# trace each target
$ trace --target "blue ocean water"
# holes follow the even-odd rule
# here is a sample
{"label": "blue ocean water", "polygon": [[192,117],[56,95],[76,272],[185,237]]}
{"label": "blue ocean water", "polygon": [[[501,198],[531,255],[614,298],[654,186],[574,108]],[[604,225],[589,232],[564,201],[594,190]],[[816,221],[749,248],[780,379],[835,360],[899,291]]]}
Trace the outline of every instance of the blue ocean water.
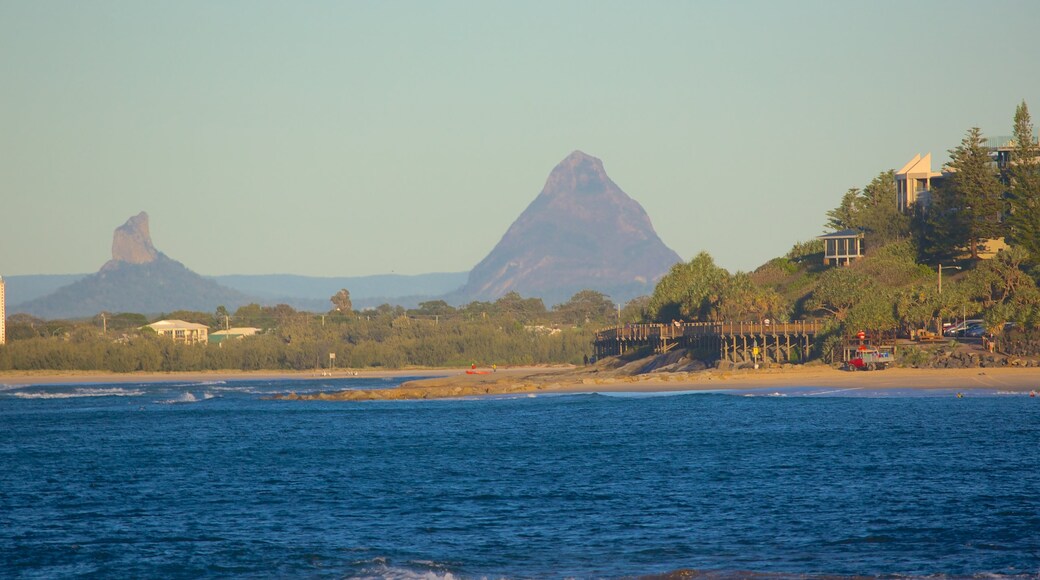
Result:
{"label": "blue ocean water", "polygon": [[257,577],[488,578],[627,577],[693,569],[689,577],[738,578],[754,573],[770,578],[834,577],[1035,578],[1040,574],[1040,397],[983,391],[879,392],[798,388],[713,394],[528,396],[417,402],[288,402],[266,398],[275,393],[384,387],[402,380],[332,379],[311,381],[76,385],[0,387],[0,577]]}

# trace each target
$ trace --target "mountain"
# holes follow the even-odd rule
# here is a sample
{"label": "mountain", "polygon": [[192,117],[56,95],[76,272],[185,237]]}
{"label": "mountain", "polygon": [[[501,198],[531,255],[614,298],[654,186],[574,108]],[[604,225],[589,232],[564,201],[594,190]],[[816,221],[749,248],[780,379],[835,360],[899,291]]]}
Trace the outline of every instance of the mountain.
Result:
{"label": "mountain", "polygon": [[467,283],[460,291],[449,295],[450,301],[494,300],[513,290],[525,297],[541,297],[548,305],[563,302],[582,289],[592,289],[608,294],[615,302],[624,302],[634,297],[652,292],[654,285],[681,258],[661,241],[644,209],[608,178],[601,160],[575,150],[552,170],[541,192],[511,226],[493,250],[470,272]]}
{"label": "mountain", "polygon": [[[204,276],[205,278],[254,298],[256,302],[264,305],[287,304],[297,309],[317,312],[329,310],[330,306],[329,298],[339,290],[345,288],[350,291],[355,308],[373,307],[386,303],[412,307],[423,301],[435,299],[464,285],[469,272],[453,272],[410,275],[393,274],[345,277],[318,277],[284,274]],[[88,274],[66,274],[62,275],[14,275],[4,276],[9,304],[18,305],[48,295],[63,287],[90,276]]]}
{"label": "mountain", "polygon": [[11,310],[45,318],[73,318],[94,316],[103,311],[114,312],[132,312],[150,314],[180,310],[214,311],[221,304],[232,310],[253,300],[241,292],[222,286],[191,271],[179,262],[168,257],[155,249],[151,241],[147,214],[142,212],[115,230],[112,248],[112,258],[97,273],[84,277],[45,296],[16,305]]}

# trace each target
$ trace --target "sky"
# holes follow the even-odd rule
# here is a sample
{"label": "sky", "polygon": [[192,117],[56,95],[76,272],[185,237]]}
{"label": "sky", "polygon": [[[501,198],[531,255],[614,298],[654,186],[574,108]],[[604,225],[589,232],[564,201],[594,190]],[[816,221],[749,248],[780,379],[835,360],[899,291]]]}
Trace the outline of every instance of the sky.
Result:
{"label": "sky", "polygon": [[149,213],[153,243],[165,254],[204,275],[289,273],[316,277],[468,271],[487,254],[542,188],[552,168],[575,149],[600,158],[611,179],[645,208],[662,240],[686,261],[704,250],[729,271],[751,270],[824,231],[825,215],[850,187],[862,187],[881,171],[899,168],[917,153],[932,153],[935,170],[973,125],[988,135],[1009,135],[1015,107],[1023,100],[1040,115],[1039,1],[887,1],[680,1],[352,2],[0,0],[0,275],[91,273],[111,257],[112,231],[141,210]]}

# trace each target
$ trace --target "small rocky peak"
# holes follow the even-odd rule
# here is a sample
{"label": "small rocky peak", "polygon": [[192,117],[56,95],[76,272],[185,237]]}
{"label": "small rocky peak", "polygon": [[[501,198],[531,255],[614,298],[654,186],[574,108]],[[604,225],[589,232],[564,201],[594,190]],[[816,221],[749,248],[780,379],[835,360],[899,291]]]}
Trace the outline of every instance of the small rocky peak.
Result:
{"label": "small rocky peak", "polygon": [[153,245],[150,236],[148,214],[142,211],[115,230],[112,247],[112,261],[134,264],[143,264],[155,261],[158,256],[158,252]]}
{"label": "small rocky peak", "polygon": [[550,174],[543,190],[543,195],[554,196],[565,194],[593,194],[603,192],[609,184],[613,185],[603,167],[602,161],[579,150],[575,150],[556,166]]}

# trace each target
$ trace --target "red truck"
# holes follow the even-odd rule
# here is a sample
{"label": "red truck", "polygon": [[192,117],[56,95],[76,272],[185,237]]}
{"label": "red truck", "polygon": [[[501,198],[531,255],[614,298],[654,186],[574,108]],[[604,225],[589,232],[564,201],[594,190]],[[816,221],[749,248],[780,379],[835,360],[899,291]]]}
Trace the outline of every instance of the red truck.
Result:
{"label": "red truck", "polygon": [[856,351],[852,357],[846,364],[846,370],[886,370],[894,361],[891,353],[887,352],[881,352],[876,349],[870,350],[862,350]]}

